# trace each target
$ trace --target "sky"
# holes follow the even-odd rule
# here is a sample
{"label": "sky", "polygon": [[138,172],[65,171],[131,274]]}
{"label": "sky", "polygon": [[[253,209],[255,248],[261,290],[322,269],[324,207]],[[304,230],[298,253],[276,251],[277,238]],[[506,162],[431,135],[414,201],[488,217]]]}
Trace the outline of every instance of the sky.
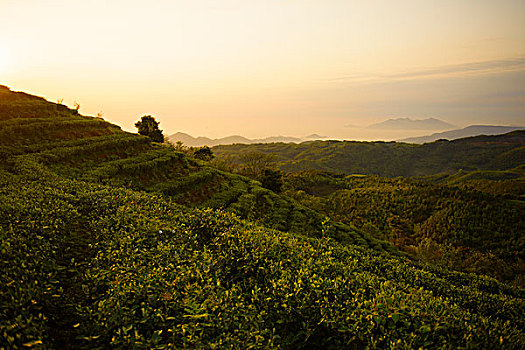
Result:
{"label": "sky", "polygon": [[135,131],[134,124],[142,115],[151,114],[158,120],[165,133],[186,132],[194,136],[220,137],[237,134],[253,138],[281,135],[300,137],[314,133],[342,139],[389,139],[428,134],[420,130],[399,134],[367,129],[368,125],[392,118],[426,119],[432,116],[460,127],[474,124],[525,125],[525,0],[374,0],[362,1],[340,0],[195,0],[188,1],[82,0],[0,0],[0,83],[16,91],[24,91],[72,106],[78,101],[82,115],[98,115],[131,131]]}

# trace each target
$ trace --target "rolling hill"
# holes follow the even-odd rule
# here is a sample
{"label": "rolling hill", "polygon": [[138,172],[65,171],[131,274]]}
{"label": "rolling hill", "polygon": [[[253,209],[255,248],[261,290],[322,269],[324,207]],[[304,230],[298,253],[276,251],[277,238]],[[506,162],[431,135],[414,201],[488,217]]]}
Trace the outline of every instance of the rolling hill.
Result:
{"label": "rolling hill", "polygon": [[[280,196],[262,187],[260,183],[242,176],[226,173],[209,166],[204,162],[186,156],[165,145],[150,142],[149,138],[126,132],[102,119],[82,116],[64,106],[52,104],[42,99],[3,89],[6,98],[3,104],[11,107],[0,116],[2,124],[0,131],[0,153],[15,167],[27,161],[41,164],[54,173],[63,177],[118,187],[123,186],[137,190],[152,192],[171,197],[176,203],[197,207],[221,208],[247,219],[265,222],[266,226],[286,231],[292,230],[299,233],[317,235],[325,217],[300,205],[291,198]],[[346,225],[336,224],[334,233],[339,240],[351,242],[357,240],[380,246],[384,244]],[[40,112],[41,106],[43,111],[49,111],[49,115]],[[58,110],[62,114],[52,114]]]}
{"label": "rolling hill", "polygon": [[525,169],[519,168],[508,171],[462,172],[448,176],[442,174],[437,178],[399,178],[392,179],[373,176],[346,176],[320,171],[305,171],[285,175],[285,193],[305,205],[328,216],[335,221],[350,223],[376,237],[388,240],[401,249],[422,260],[443,264],[452,269],[486,274],[525,287],[525,266],[523,262],[525,255],[524,227],[525,223]]}
{"label": "rolling hill", "polygon": [[524,348],[525,291],[482,275],[453,272],[441,266],[425,264],[408,259],[389,244],[349,224],[339,223],[291,198],[262,188],[258,182],[239,175],[227,173],[148,138],[127,132],[101,119],[82,116],[75,110],[2,87],[0,91],[0,292],[0,346],[7,348],[87,349],[100,348],[280,348],[284,349],[341,348]]}
{"label": "rolling hill", "polygon": [[525,154],[525,131],[518,130],[507,134],[491,136],[478,136],[450,141],[442,140],[420,145],[395,142],[320,141],[305,142],[298,144],[277,143],[269,144],[216,146],[212,149],[218,157],[233,163],[240,163],[238,155],[253,152],[274,155],[275,159],[274,166],[286,172],[294,172],[313,169],[329,171],[337,173],[376,175],[389,177],[406,176],[418,176],[445,173],[453,174],[461,169],[466,171],[479,170],[501,170],[510,169],[524,164]]}

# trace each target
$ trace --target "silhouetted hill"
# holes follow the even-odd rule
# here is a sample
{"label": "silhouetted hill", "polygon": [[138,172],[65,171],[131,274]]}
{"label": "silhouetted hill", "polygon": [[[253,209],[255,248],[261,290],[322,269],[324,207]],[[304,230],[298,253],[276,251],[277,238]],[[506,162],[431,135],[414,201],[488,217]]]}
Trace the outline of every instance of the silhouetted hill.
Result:
{"label": "silhouetted hill", "polygon": [[449,123],[440,120],[435,118],[430,118],[419,120],[415,120],[408,118],[397,118],[393,119],[389,119],[385,121],[368,126],[368,128],[377,129],[394,129],[417,130],[440,130],[453,129],[455,126]]}
{"label": "silhouetted hill", "polygon": [[481,125],[472,125],[467,127],[460,129],[437,133],[432,134],[427,136],[415,137],[407,138],[399,140],[400,142],[415,143],[419,144],[424,143],[436,141],[441,139],[452,140],[468,137],[474,136],[485,135],[497,135],[506,133],[517,130],[521,130],[525,129],[525,127],[511,126],[503,126]]}
{"label": "silhouetted hill", "polygon": [[217,145],[242,144],[268,143],[279,142],[292,142],[297,143],[302,141],[301,139],[292,137],[278,136],[269,137],[261,139],[250,139],[237,135],[225,137],[224,138],[212,139],[205,137],[193,137],[188,134],[179,132],[170,136],[169,135],[169,140],[174,143],[181,141],[185,145],[189,147],[198,147],[207,146],[212,147]]}
{"label": "silhouetted hill", "polygon": [[223,138],[219,139],[212,139],[205,137],[194,137],[186,133],[178,132],[168,137],[171,142],[175,143],[178,141],[180,141],[185,145],[189,147],[201,147],[206,145],[210,147],[221,144],[246,143],[250,143],[250,140],[241,136],[236,135]]}

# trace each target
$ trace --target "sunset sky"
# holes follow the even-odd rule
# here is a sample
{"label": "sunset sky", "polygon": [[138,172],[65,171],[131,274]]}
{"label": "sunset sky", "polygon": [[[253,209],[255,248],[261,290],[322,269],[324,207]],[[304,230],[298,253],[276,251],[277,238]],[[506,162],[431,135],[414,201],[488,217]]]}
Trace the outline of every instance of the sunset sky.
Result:
{"label": "sunset sky", "polygon": [[106,1],[0,0],[0,84],[44,97],[54,102],[58,99],[71,106],[77,100],[82,114],[95,115],[100,112],[104,118],[132,132],[134,122],[146,113],[154,115],[168,135],[180,131],[197,136],[219,137],[236,134],[254,138],[275,135],[301,136],[316,133],[336,138],[359,139],[396,138],[394,134],[379,135],[361,127],[390,118],[407,117],[418,119],[434,117],[461,127],[474,124],[525,125],[525,1],[521,0],[380,0],[361,1],[339,0],[278,0]]}

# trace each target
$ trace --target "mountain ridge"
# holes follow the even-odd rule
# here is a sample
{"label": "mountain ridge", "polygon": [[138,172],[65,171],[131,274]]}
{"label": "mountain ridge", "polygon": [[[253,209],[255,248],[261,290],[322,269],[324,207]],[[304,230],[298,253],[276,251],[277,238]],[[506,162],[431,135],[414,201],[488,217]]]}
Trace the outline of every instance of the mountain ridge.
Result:
{"label": "mountain ridge", "polygon": [[369,125],[367,128],[372,129],[395,129],[418,130],[444,130],[451,129],[455,127],[454,125],[432,117],[425,119],[413,119],[404,117],[406,118],[393,118],[377,123]]}
{"label": "mountain ridge", "polygon": [[202,136],[194,137],[186,133],[178,132],[167,137],[171,142],[175,143],[179,141],[185,145],[191,147],[199,147],[206,146],[211,147],[220,145],[241,144],[271,143],[276,142],[288,142],[299,143],[303,141],[301,138],[281,136],[272,136],[260,139],[251,139],[238,135],[233,135],[214,139]]}
{"label": "mountain ridge", "polygon": [[404,138],[397,141],[403,142],[420,144],[430,142],[436,141],[441,139],[452,140],[468,137],[486,135],[499,135],[518,130],[523,130],[525,127],[515,126],[480,125],[471,125],[464,128],[435,133],[425,136]]}

